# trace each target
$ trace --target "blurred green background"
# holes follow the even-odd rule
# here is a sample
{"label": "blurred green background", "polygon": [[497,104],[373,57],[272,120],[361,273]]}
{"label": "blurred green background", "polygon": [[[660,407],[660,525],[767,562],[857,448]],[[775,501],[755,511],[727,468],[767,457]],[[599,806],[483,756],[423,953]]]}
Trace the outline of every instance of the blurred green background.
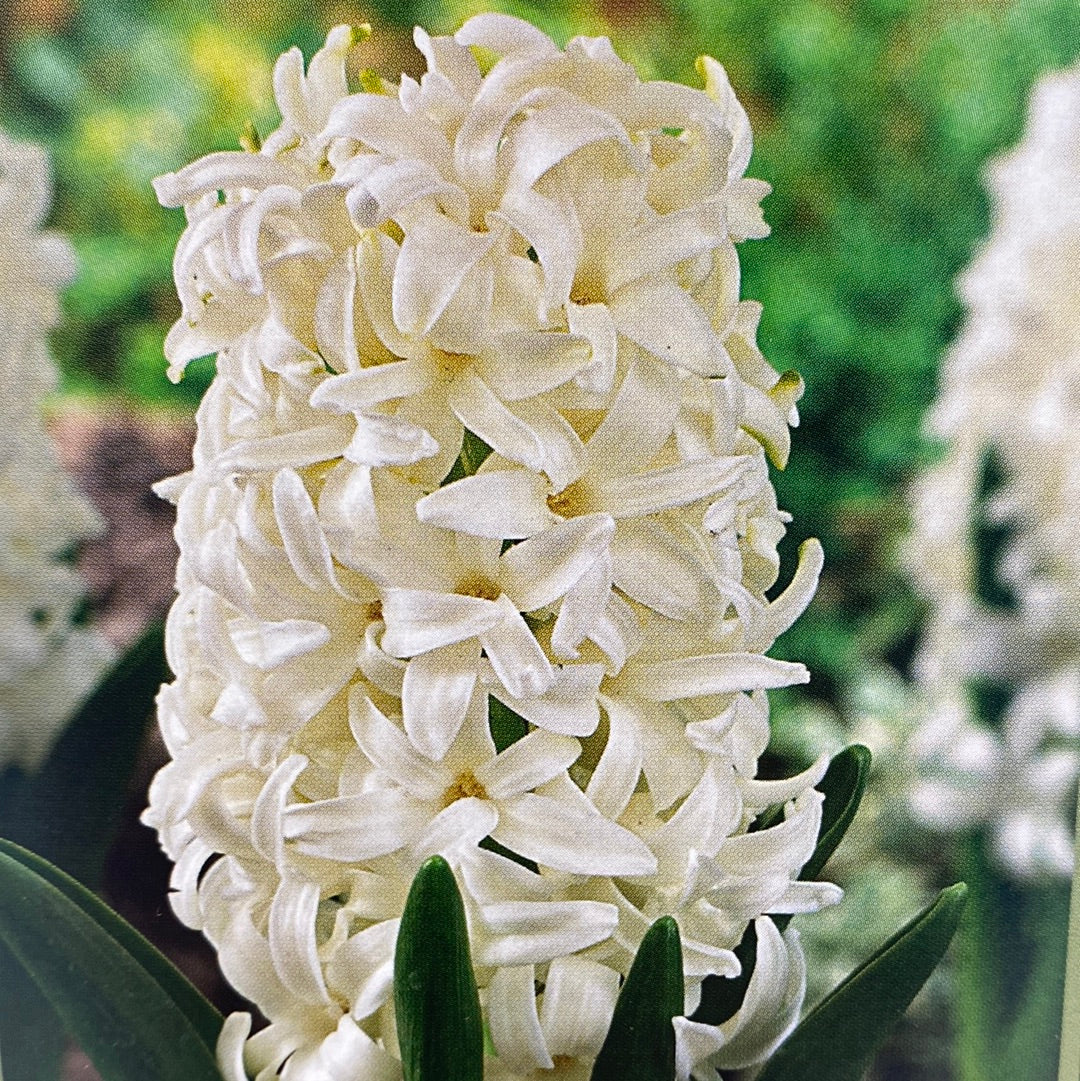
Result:
{"label": "blurred green background", "polygon": [[[644,76],[697,83],[693,60],[704,51],[722,60],[751,119],[757,141],[749,173],[775,187],[764,204],[773,237],[741,245],[745,295],[765,305],[759,343],[776,370],[799,369],[807,384],[789,467],[776,478],[781,504],[796,516],[781,552],[789,575],[801,540],[818,535],[826,546],[827,566],[816,601],[774,652],[807,663],[814,676],[809,688],[774,695],[780,747],[795,755],[809,743],[808,717],[851,714],[875,672],[907,670],[923,613],[896,560],[907,525],[906,487],[937,451],[922,434],[922,417],[935,395],[937,366],[964,316],[952,283],[988,233],[991,209],[980,177],[988,159],[1018,141],[1034,80],[1080,57],[1080,4],[1072,0],[601,0],[554,6],[529,2],[340,4],[331,0],[258,0],[243,6],[197,0],[184,5],[123,0],[19,0],[0,14],[0,127],[50,148],[58,187],[52,223],[75,243],[82,271],[64,298],[64,319],[52,340],[62,368],[62,399],[191,414],[213,372],[211,359],[192,365],[179,388],[166,382],[161,340],[178,313],[170,266],[183,215],[157,207],[149,181],[212,150],[233,148],[249,120],[264,134],[277,124],[270,88],[273,59],[294,43],[309,57],[336,22],[372,22],[366,64],[390,77],[424,66],[409,37],[413,23],[448,33],[475,10],[504,10],[535,22],[561,43],[574,34],[606,34]],[[849,884],[880,911],[918,889],[890,864],[870,884],[865,863]],[[910,1035],[902,1066],[880,1066],[881,1078],[944,1078],[944,1057]],[[888,795],[877,797],[877,822],[889,820]],[[833,923],[834,947],[840,952],[850,931]],[[938,1016],[930,1020],[935,1039],[949,1039]]]}

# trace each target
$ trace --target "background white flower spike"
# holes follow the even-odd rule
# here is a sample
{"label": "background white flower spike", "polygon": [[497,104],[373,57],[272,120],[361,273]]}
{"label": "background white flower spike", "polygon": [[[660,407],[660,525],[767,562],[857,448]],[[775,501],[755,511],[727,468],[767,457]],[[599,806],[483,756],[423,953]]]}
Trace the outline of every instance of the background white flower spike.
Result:
{"label": "background white flower spike", "polygon": [[41,147],[15,142],[0,131],[0,229],[5,239],[0,255],[0,374],[4,390],[0,400],[0,768],[12,763],[31,770],[41,763],[60,730],[112,661],[112,648],[95,630],[72,624],[87,587],[64,557],[64,551],[104,528],[99,516],[62,468],[41,414],[44,397],[55,388],[57,371],[45,335],[59,317],[59,291],[75,274],[74,252],[64,237],[40,229],[53,199],[48,161]]}
{"label": "background white flower spike", "polygon": [[[950,442],[945,458],[921,479],[914,493],[916,530],[907,547],[914,580],[932,604],[929,624],[916,665],[926,700],[926,721],[911,743],[921,774],[911,797],[916,815],[937,829],[959,829],[982,823],[993,828],[998,861],[1015,876],[1072,872],[1073,796],[1080,767],[1080,505],[1080,461],[1074,427],[1080,408],[1080,67],[1048,75],[1034,88],[1024,140],[990,165],[987,176],[995,213],[991,237],[958,283],[968,310],[967,323],[944,364],[941,395],[931,415],[932,432]],[[1014,690],[1000,717],[982,716],[971,706],[975,680],[1007,681]],[[1003,545],[987,545],[979,521],[1005,533]]]}
{"label": "background white flower spike", "polygon": [[[178,504],[178,596],[167,630],[175,682],[160,694],[160,723],[173,760],[155,779],[146,816],[176,864],[176,911],[215,944],[225,976],[271,1020],[250,1040],[243,1020],[229,1020],[219,1048],[224,1074],[315,1081],[397,1076],[390,961],[409,884],[425,857],[442,854],[459,881],[500,1078],[587,1077],[611,1020],[616,990],[652,920],[673,914],[682,928],[689,1013],[706,979],[737,974],[735,948],[755,920],[762,945],[747,1002],[722,1028],[683,1038],[682,1059],[749,1065],[766,1055],[797,1015],[804,985],[797,938],[780,939],[767,913],[811,912],[838,899],[834,886],[796,882],[820,827],[822,763],[786,783],[755,778],[769,734],[767,689],[807,681],[804,666],[763,656],[811,599],[823,559],[816,543],[806,545],[792,586],[771,599],[787,515],[778,509],[767,462],[784,463],[802,381],[773,372],[754,344],[760,307],[740,299],[736,241],[766,233],[757,204],[768,186],[744,179],[751,129],[719,63],[703,60],[704,90],[641,80],[604,39],[574,39],[563,49],[515,18],[485,14],[446,38],[415,31],[428,73],[353,94],[343,74],[356,35],[337,27],[306,72],[295,50],[280,60],[274,79],[284,123],[256,152],[216,153],[156,182],[160,199],[188,213],[174,268],[184,311],[165,345],[174,379],[191,358],[217,350],[217,373],[199,412],[193,470],[159,488]],[[767,829],[749,830],[770,805],[785,810]]]}

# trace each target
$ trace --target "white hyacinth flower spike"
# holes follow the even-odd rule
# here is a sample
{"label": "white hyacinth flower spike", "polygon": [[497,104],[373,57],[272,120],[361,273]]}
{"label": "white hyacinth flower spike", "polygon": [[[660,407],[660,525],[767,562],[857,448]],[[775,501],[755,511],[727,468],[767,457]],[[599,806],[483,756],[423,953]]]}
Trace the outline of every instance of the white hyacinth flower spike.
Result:
{"label": "white hyacinth flower spike", "polygon": [[[768,186],[746,178],[751,128],[718,63],[703,59],[704,90],[640,79],[603,38],[575,38],[563,49],[519,19],[482,14],[447,38],[414,31],[428,68],[421,79],[349,81],[349,55],[362,35],[338,26],[306,69],[296,49],[280,58],[274,84],[284,122],[256,151],[214,153],[156,182],[161,201],[188,214],[174,269],[184,312],[165,343],[174,379],[194,357],[217,353],[217,374],[199,410],[193,470],[158,487],[178,505],[179,571],[166,645],[176,680],[159,695],[160,726],[173,759],[154,780],[146,818],[175,862],[173,904],[183,920],[211,939],[227,979],[271,1021],[253,1037],[243,1015],[228,1020],[218,1052],[227,1079],[400,1078],[391,986],[395,937],[412,876],[431,854],[445,857],[461,889],[496,1078],[587,1077],[608,1028],[618,986],[652,920],[673,915],[684,938],[687,1017],[676,1027],[682,1079],[760,1062],[798,1019],[805,971],[796,933],[780,934],[770,916],[812,911],[839,899],[835,886],[798,880],[820,828],[824,760],[787,782],[756,777],[769,734],[767,689],[806,682],[806,668],[764,654],[812,598],[823,557],[809,541],[789,587],[772,598],[787,515],[778,509],[767,463],[784,466],[802,380],[770,369],[754,343],[760,307],[739,297],[737,242],[767,233],[758,204]],[[738,974],[736,947],[752,924],[762,946],[743,1009],[719,1028],[692,1021],[705,981]],[[784,809],[766,828],[750,829],[767,807]]]}

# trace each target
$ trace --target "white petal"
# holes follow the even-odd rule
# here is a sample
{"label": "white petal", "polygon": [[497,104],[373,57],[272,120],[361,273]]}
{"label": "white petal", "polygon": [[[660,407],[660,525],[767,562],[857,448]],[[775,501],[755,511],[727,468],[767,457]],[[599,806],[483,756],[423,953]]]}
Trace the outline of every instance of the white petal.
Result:
{"label": "white petal", "polygon": [[219,1033],[216,1046],[216,1057],[218,1066],[225,1081],[248,1081],[248,1076],[244,1064],[244,1046],[251,1029],[252,1017],[247,1013],[236,1012],[229,1015],[225,1020]]}
{"label": "white petal", "polygon": [[507,184],[508,189],[532,188],[543,174],[583,147],[602,141],[613,141],[621,145],[630,153],[632,149],[626,129],[611,114],[591,106],[567,93],[562,94],[552,91],[550,97],[554,100],[532,112],[515,128],[507,146],[499,151],[509,155],[513,162]]}
{"label": "white petal", "polygon": [[416,505],[416,514],[421,522],[478,536],[502,539],[521,539],[538,533],[559,521],[547,506],[548,486],[543,476],[523,469],[486,471],[449,484],[420,499]]}
{"label": "white petal", "polygon": [[543,449],[538,439],[528,426],[508,409],[475,373],[465,373],[453,381],[448,397],[450,407],[463,425],[479,437],[501,456],[538,472],[543,465]]}
{"label": "white petal", "polygon": [[364,693],[362,687],[358,685],[349,693],[349,725],[356,742],[375,766],[383,770],[396,782],[404,786],[420,800],[435,800],[446,788],[448,779],[445,772],[415,749],[401,730],[382,714]]}
{"label": "white petal", "polygon": [[338,413],[367,412],[390,400],[419,394],[429,386],[429,380],[419,365],[407,360],[373,365],[325,379],[312,392],[310,399],[312,407]]}
{"label": "white petal", "polygon": [[[546,1046],[538,1017],[534,984],[536,968],[532,965],[499,968],[489,984],[487,1002],[487,1012],[493,1044],[500,1061],[516,1073],[526,1075],[537,1069],[552,1070],[554,1065]],[[235,1079],[230,1078],[226,1081],[247,1081],[243,1078]]]}
{"label": "white petal", "polygon": [[645,468],[657,454],[672,432],[681,405],[677,377],[671,368],[640,354],[632,360],[613,403],[586,445],[590,471],[601,477],[610,476],[618,477]]}
{"label": "white petal", "polygon": [[350,443],[341,452],[348,460],[362,465],[379,466],[410,465],[438,453],[439,445],[427,431],[403,418],[372,414],[364,414],[357,417],[355,433]]}
{"label": "white petal", "polygon": [[329,985],[350,1002],[350,1016],[356,1020],[363,1020],[381,1007],[392,991],[394,950],[400,920],[392,919],[379,922],[354,934],[335,950],[327,966],[327,977]]}
{"label": "white petal", "polygon": [[625,707],[616,699],[604,696],[600,699],[608,719],[609,733],[605,748],[586,788],[586,795],[602,815],[613,820],[622,814],[635,790],[640,776],[642,760],[642,750],[636,714]]}
{"label": "white petal", "polygon": [[284,838],[282,817],[295,781],[308,764],[306,756],[296,754],[289,757],[276,768],[267,781],[254,804],[251,820],[251,831],[253,847],[280,870],[284,867]]}
{"label": "white petal", "polygon": [[558,957],[550,964],[541,1010],[541,1026],[550,1054],[582,1059],[592,1059],[597,1055],[608,1031],[620,983],[619,973],[611,968],[577,956]]}
{"label": "white petal", "polygon": [[746,456],[737,455],[718,458],[703,459],[665,467],[643,473],[608,478],[600,484],[600,493],[604,508],[617,518],[642,517],[686,505],[716,494],[741,480],[747,465]]}
{"label": "white petal", "polygon": [[556,957],[584,949],[610,937],[618,922],[618,912],[614,905],[589,901],[513,901],[493,903],[482,907],[480,912],[483,934],[476,947],[475,960],[476,965],[494,967],[545,963]]}
{"label": "white petal", "polygon": [[508,331],[498,335],[495,345],[482,357],[481,373],[486,383],[504,402],[519,401],[544,393],[569,381],[590,362],[591,346],[584,338],[558,331],[531,332],[521,331]]}
{"label": "white petal", "polygon": [[[581,256],[583,241],[580,224],[571,206],[563,206],[531,189],[510,187],[492,218],[505,220],[516,229],[534,250],[545,277],[544,297],[539,317],[545,320],[550,311],[558,309],[568,302],[575,272]],[[571,331],[576,334],[585,333],[571,323]]]}
{"label": "white petal", "polygon": [[722,376],[730,370],[731,361],[702,308],[681,288],[666,278],[635,282],[623,288],[613,297],[609,305],[616,327],[621,334],[668,364],[688,369],[696,374],[709,377]]}
{"label": "white petal", "polygon": [[781,687],[808,682],[809,674],[803,665],[748,653],[723,653],[675,659],[637,666],[634,673],[635,683],[641,695],[650,700],[663,702],[702,696]]}
{"label": "white petal", "polygon": [[581,305],[567,302],[566,307],[568,326],[571,332],[584,338],[589,342],[592,352],[590,363],[576,377],[577,384],[586,390],[598,393],[605,393],[610,390],[615,376],[617,356],[617,337],[616,328],[607,305],[599,303]]}
{"label": "white petal", "polygon": [[526,719],[529,723],[556,733],[575,736],[588,736],[595,730],[599,722],[599,709],[595,696],[604,672],[600,664],[574,664],[555,669],[555,681],[548,693],[536,698],[518,698],[507,693],[506,689],[496,682],[489,687],[492,695]]}
{"label": "white petal", "polygon": [[[610,254],[609,289],[613,292],[638,278],[657,274],[660,270],[717,248],[727,240],[727,229],[706,228],[701,205],[660,216],[641,229],[621,239]],[[723,222],[712,222],[713,227]]]}
{"label": "white petal", "polygon": [[330,550],[319,524],[315,508],[300,476],[293,469],[283,469],[274,476],[272,494],[275,517],[289,561],[298,578],[311,590],[319,592],[329,587],[340,590],[333,567]]}
{"label": "white petal", "polygon": [[437,213],[428,213],[413,222],[402,244],[393,282],[393,311],[395,324],[404,334],[426,335],[445,309],[468,273],[491,247],[495,234],[477,233]]}
{"label": "white petal", "polygon": [[607,514],[583,516],[560,523],[545,531],[512,547],[501,557],[499,582],[506,594],[521,611],[533,611],[552,603],[567,592],[606,550],[614,535],[615,523]]}
{"label": "white petal", "polygon": [[782,938],[772,921],[765,916],[754,921],[757,934],[757,961],[742,1004],[737,1014],[721,1027],[728,1038],[713,1060],[716,1067],[726,1070],[743,1068],[765,1060],[797,1023],[805,991],[806,967],[797,931],[789,930]]}
{"label": "white petal", "polygon": [[387,629],[383,635],[382,648],[393,656],[412,657],[436,648],[463,641],[487,631],[504,619],[503,610],[494,602],[469,596],[420,590],[390,588],[385,591],[383,614]]}
{"label": "white petal", "polygon": [[497,809],[492,802],[474,797],[469,797],[456,800],[434,817],[411,845],[409,855],[412,861],[417,864],[432,855],[439,854],[451,860],[464,850],[471,850],[490,834],[498,819]]}
{"label": "white petal", "polygon": [[265,672],[274,669],[288,661],[308,654],[329,642],[331,637],[329,629],[322,624],[311,620],[291,619],[274,622],[253,622],[247,619],[236,619],[229,622],[229,634],[235,648],[245,662]]}
{"label": "white petal", "polygon": [[319,884],[295,879],[285,879],[279,885],[270,908],[268,924],[268,938],[275,970],[284,985],[303,1002],[329,1004],[330,1000],[324,981],[316,943],[316,919],[320,896]]}
{"label": "white petal", "polygon": [[564,771],[578,758],[581,748],[576,739],[540,730],[535,730],[514,743],[493,759],[475,771],[476,778],[485,788],[491,799],[499,800],[518,795],[545,783]]}
{"label": "white petal", "polygon": [[516,698],[533,698],[541,696],[550,689],[555,679],[555,673],[543,650],[513,603],[504,594],[495,603],[503,618],[480,634],[480,641],[497,676],[509,694]]}
{"label": "white petal", "polygon": [[477,666],[482,648],[475,637],[455,644],[441,647],[415,657],[407,664],[402,689],[402,705],[405,729],[413,745],[428,758],[440,761],[457,735],[464,720],[477,678]]}
{"label": "white petal", "polygon": [[788,587],[765,609],[773,639],[788,629],[804,611],[815,593],[824,561],[824,554],[820,543],[815,539],[809,539],[800,546],[798,567]]}
{"label": "white petal", "polygon": [[644,843],[628,831],[598,814],[588,814],[545,796],[528,794],[499,803],[499,824],[491,835],[514,852],[547,867],[584,875],[634,876],[654,874],[657,862]]}
{"label": "white petal", "polygon": [[284,833],[297,850],[307,855],[347,863],[370,859],[396,851],[413,840],[430,819],[430,812],[402,788],[384,788],[350,796],[291,805],[284,813]]}

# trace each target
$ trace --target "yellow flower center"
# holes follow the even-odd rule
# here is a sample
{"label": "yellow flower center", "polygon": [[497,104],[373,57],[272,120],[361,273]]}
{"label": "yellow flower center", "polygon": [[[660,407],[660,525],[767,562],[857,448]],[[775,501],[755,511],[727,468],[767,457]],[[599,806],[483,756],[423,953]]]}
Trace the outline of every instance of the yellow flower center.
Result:
{"label": "yellow flower center", "polygon": [[552,512],[564,518],[569,518],[597,512],[599,508],[599,502],[595,490],[583,479],[574,482],[558,493],[547,497],[547,505]]}
{"label": "yellow flower center", "polygon": [[459,799],[469,798],[488,799],[489,797],[484,787],[470,770],[466,770],[458,775],[453,782],[446,790],[443,797],[443,806],[448,807]]}
{"label": "yellow flower center", "polygon": [[486,576],[478,573],[468,573],[458,581],[455,588],[455,592],[461,595],[474,597],[491,601],[496,601],[502,592],[498,584]]}

